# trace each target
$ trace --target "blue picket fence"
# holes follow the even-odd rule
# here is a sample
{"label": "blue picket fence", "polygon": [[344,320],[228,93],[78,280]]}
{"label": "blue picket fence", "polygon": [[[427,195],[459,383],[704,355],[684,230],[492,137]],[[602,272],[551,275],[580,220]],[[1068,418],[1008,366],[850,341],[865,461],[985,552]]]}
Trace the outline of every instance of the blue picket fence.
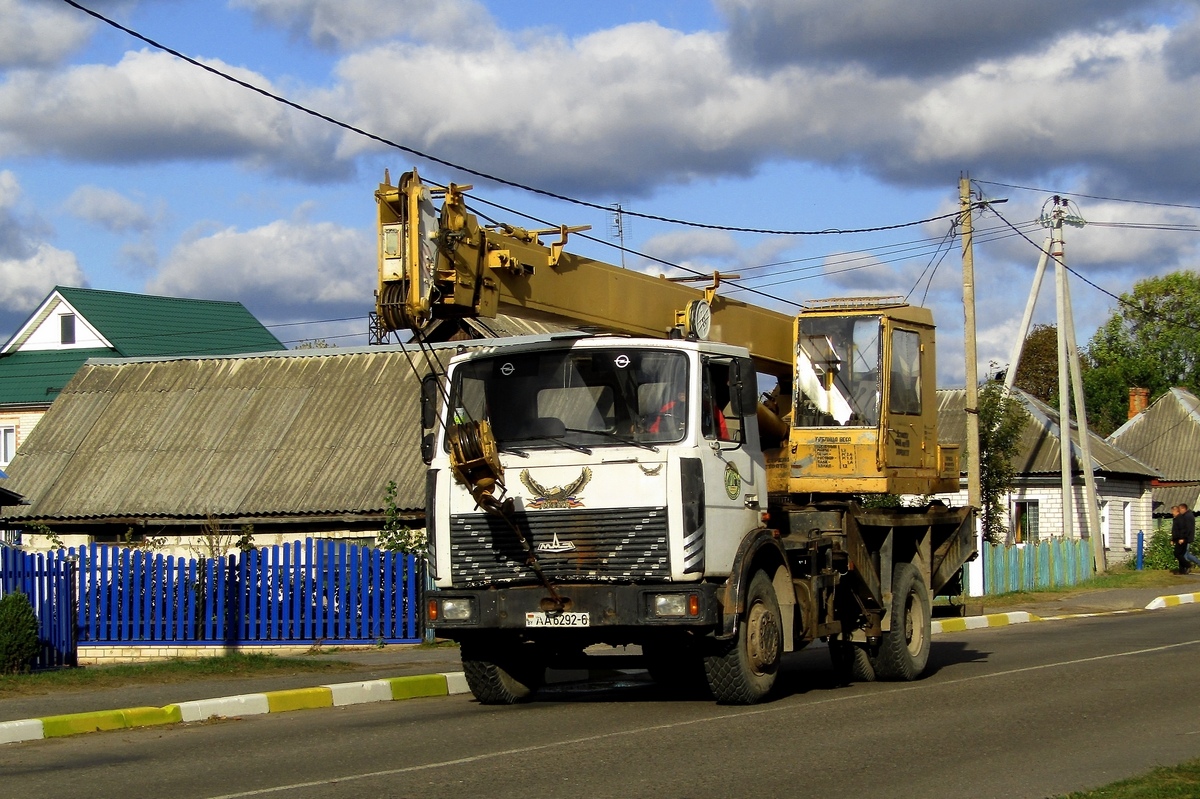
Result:
{"label": "blue picket fence", "polygon": [[322,641],[328,644],[395,643],[421,641],[419,609],[423,574],[416,557],[321,539],[310,539],[214,559],[194,559],[99,545],[35,555],[3,547],[0,591],[49,592],[43,587],[70,567],[69,590],[74,596],[73,633],[78,644],[121,645],[301,644]]}
{"label": "blue picket fence", "polygon": [[73,562],[50,555],[26,553],[0,545],[0,596],[19,591],[28,597],[38,621],[41,648],[34,665],[40,668],[76,665],[75,627],[73,623],[74,595],[76,568]]}
{"label": "blue picket fence", "polygon": [[1052,538],[1020,546],[983,544],[984,595],[1072,586],[1094,577],[1094,560],[1091,540]]}

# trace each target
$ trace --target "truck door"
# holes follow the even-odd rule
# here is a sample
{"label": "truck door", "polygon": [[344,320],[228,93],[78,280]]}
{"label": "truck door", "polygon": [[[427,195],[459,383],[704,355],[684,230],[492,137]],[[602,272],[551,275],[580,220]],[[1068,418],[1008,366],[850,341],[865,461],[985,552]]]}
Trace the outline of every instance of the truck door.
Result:
{"label": "truck door", "polygon": [[700,395],[700,449],[704,473],[706,516],[706,550],[707,570],[710,574],[726,572],[743,536],[759,524],[760,505],[766,502],[765,467],[759,448],[755,402],[757,395],[756,375],[750,358],[704,357],[702,361]]}

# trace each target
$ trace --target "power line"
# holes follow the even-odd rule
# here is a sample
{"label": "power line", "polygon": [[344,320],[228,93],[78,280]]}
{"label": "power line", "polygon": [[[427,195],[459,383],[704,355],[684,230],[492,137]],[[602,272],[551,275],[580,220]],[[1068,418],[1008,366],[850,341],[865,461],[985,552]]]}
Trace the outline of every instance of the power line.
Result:
{"label": "power line", "polygon": [[1066,191],[1047,189],[1000,182],[974,179],[976,183],[1039,193],[1099,200],[1105,201],[1154,206],[1180,208],[1200,210],[1200,205],[1121,198]]}
{"label": "power line", "polygon": [[[1153,320],[1158,318],[1157,314],[1151,310],[1141,306],[1100,286],[1064,262],[1061,262],[1065,269],[1088,285],[1145,318]],[[1172,326],[1193,331],[1200,332],[1200,326],[1193,325],[1178,321],[1169,321]],[[1018,234],[1033,246],[1041,253],[1047,252],[1043,246],[1035,242],[1026,235],[1018,231]],[[1006,218],[993,208],[989,209],[1014,230],[1017,230]]]}
{"label": "power line", "polygon": [[[191,65],[264,97],[348,131],[419,158],[496,183],[572,204],[610,213],[612,207],[542,189],[459,164],[396,142],[337,119],[262,88],[201,62],[144,35],[72,0],[62,0],[68,5],[156,49],[169,54]],[[744,227],[697,222],[623,209],[623,215],[660,222],[703,229],[766,235],[803,236],[856,234],[893,230],[916,226],[957,216],[958,212],[950,213],[914,221],[889,225],[851,229],[795,230]]]}

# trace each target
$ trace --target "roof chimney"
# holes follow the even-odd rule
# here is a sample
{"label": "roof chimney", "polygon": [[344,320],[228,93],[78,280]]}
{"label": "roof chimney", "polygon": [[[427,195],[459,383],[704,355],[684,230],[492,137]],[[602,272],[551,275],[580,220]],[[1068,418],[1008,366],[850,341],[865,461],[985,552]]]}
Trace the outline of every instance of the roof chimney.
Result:
{"label": "roof chimney", "polygon": [[1149,403],[1150,390],[1146,388],[1132,387],[1129,390],[1129,395],[1128,418],[1131,419],[1147,408]]}

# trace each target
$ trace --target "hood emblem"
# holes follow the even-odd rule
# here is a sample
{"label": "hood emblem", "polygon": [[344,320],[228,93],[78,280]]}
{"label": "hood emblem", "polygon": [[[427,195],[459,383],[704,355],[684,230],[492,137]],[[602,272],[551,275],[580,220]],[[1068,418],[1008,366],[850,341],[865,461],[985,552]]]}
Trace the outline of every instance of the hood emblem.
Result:
{"label": "hood emblem", "polygon": [[527,507],[534,509],[566,509],[583,507],[583,498],[578,495],[591,479],[592,474],[589,467],[584,467],[579,477],[570,483],[563,486],[545,487],[534,480],[527,469],[523,470],[520,474],[521,481],[533,496]]}

